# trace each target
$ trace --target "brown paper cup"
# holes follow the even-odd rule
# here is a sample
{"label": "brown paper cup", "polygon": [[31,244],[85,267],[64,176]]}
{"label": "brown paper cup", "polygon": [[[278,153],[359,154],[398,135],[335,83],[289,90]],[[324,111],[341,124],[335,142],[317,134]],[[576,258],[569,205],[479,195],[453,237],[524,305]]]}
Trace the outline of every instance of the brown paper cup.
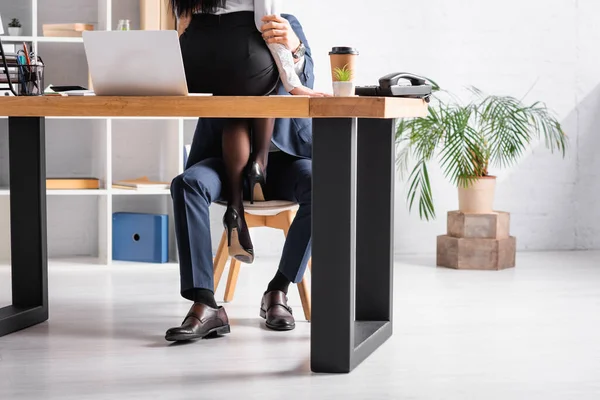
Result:
{"label": "brown paper cup", "polygon": [[332,81],[334,82],[338,81],[335,72],[336,68],[342,69],[345,67],[351,71],[352,71],[352,82],[355,79],[357,70],[358,52],[354,48],[346,47],[336,47],[328,54],[330,55],[331,67]]}

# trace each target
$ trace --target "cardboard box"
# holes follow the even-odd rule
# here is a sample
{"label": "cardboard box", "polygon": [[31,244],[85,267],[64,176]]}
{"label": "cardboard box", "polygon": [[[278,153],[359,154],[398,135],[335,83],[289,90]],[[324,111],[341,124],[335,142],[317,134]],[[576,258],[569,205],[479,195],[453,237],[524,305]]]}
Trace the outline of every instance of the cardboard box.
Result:
{"label": "cardboard box", "polygon": [[176,19],[170,9],[168,0],[140,0],[141,24],[141,30],[176,30]]}
{"label": "cardboard box", "polygon": [[70,24],[45,24],[42,26],[43,30],[43,35],[46,37],[81,37],[83,32],[89,30],[94,30],[94,24],[74,23]]}

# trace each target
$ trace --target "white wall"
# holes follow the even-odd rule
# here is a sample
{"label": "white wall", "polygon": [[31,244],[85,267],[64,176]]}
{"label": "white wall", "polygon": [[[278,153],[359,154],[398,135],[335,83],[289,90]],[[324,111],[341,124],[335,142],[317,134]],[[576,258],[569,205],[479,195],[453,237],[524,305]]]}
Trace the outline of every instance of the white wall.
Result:
{"label": "white wall", "polygon": [[[328,51],[332,46],[349,45],[357,47],[361,53],[359,84],[374,84],[381,75],[398,70],[410,71],[431,77],[447,89],[456,91],[471,84],[491,93],[521,96],[530,91],[526,101],[542,100],[555,110],[571,139],[571,148],[565,161],[538,147],[511,171],[500,171],[496,207],[512,213],[512,231],[517,237],[520,250],[600,248],[600,207],[595,200],[600,194],[600,182],[597,178],[600,167],[600,159],[595,156],[600,144],[596,113],[600,106],[600,55],[600,27],[597,16],[600,12],[600,3],[592,0],[509,0],[492,2],[468,0],[384,0],[376,2],[347,1],[286,0],[287,8],[301,20],[312,47],[316,63],[317,89],[330,90]],[[416,214],[409,215],[405,203],[405,184],[399,180],[397,185],[396,216],[396,253],[419,253],[435,251],[435,236],[445,232],[445,211],[457,208],[456,191],[434,172],[433,182],[438,218],[435,222],[421,222]],[[257,230],[253,234],[257,255],[278,254],[284,241],[279,233]],[[212,218],[214,239],[218,239],[222,229],[221,221],[222,209],[215,208]],[[51,0],[58,11],[63,0]],[[134,0],[127,0],[127,8],[133,8]],[[123,11],[123,18],[131,18],[132,13]],[[55,75],[57,85],[62,83],[62,76]],[[78,53],[72,60],[85,61]],[[0,154],[0,164],[6,161]]]}
{"label": "white wall", "polygon": [[[357,0],[329,1],[286,1],[291,11],[299,18],[305,29],[316,61],[317,88],[329,90],[329,66],[327,52],[332,46],[349,45],[357,47],[361,53],[359,84],[374,84],[381,75],[398,70],[414,72],[430,77],[447,89],[459,92],[466,86],[473,85],[487,92],[521,97],[530,91],[525,101],[543,100],[556,112],[571,140],[569,156],[564,160],[538,146],[511,171],[497,171],[500,178],[495,208],[512,212],[512,233],[517,236],[519,248],[523,250],[600,248],[600,206],[595,200],[600,194],[598,175],[600,158],[595,157],[600,141],[596,115],[600,105],[600,49],[600,27],[597,16],[600,12],[600,3],[590,0],[516,1],[430,0],[426,1],[390,0],[367,2]],[[397,183],[396,217],[396,253],[435,252],[435,236],[445,232],[445,212],[457,208],[456,190],[444,181],[438,171],[432,179],[438,216],[435,222],[421,222],[416,212],[409,216],[405,201],[405,182]]]}

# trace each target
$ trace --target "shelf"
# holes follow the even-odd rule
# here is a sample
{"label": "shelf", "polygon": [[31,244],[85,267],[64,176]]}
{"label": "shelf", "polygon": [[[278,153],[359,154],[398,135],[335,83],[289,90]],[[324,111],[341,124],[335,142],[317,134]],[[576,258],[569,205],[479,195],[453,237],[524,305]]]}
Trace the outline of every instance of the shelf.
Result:
{"label": "shelf", "polygon": [[42,36],[34,38],[33,36],[2,36],[1,39],[3,43],[12,43],[33,42],[34,40],[40,43],[83,43],[83,37],[46,37]]}
{"label": "shelf", "polygon": [[118,189],[110,189],[110,193],[114,195],[170,195],[170,189],[148,189],[138,190]]}
{"label": "shelf", "polygon": [[[94,196],[105,195],[109,192],[105,189],[91,189],[87,190],[47,190],[47,195],[56,196]],[[11,193],[8,189],[4,188],[5,189],[0,189],[0,196],[7,196]]]}
{"label": "shelf", "polygon": [[108,190],[104,189],[96,189],[74,190],[65,190],[51,189],[47,191],[47,195],[56,196],[91,196],[106,195]]}
{"label": "shelf", "polygon": [[[169,188],[132,190],[112,188],[112,182],[138,176],[148,176],[156,180],[168,182],[183,170],[184,124],[190,137],[195,130],[197,119],[195,111],[185,122],[177,116],[158,116],[150,112],[146,116],[104,115],[93,112],[83,116],[58,115],[46,117],[46,170],[48,176],[91,176],[101,179],[101,188],[93,190],[47,190],[48,257],[52,266],[115,265],[118,269],[130,266],[176,267],[177,251],[171,198]],[[20,16],[24,26],[21,36],[0,35],[3,44],[18,49],[24,42],[43,57],[48,67],[45,76],[45,86],[73,84],[90,87],[88,64],[86,60],[83,37],[56,37],[44,36],[43,25],[47,23],[93,22],[97,31],[115,29],[118,19],[129,18],[134,31],[142,27],[140,0],[11,0],[0,0],[2,15]],[[150,264],[113,261],[112,234],[114,212],[137,212],[169,215],[169,264]],[[0,115],[0,266],[10,253],[10,195],[16,192],[9,190],[8,117]],[[67,17],[56,20],[57,13]],[[39,98],[46,102],[52,98]],[[1,115],[6,111],[2,105]],[[74,99],[62,98],[68,102]]]}
{"label": "shelf", "polygon": [[48,262],[49,266],[54,267],[72,266],[91,265],[106,265],[101,258],[92,256],[67,256],[65,257],[49,257]]}
{"label": "shelf", "polygon": [[83,43],[83,38],[81,37],[38,37],[37,40],[40,43]]}
{"label": "shelf", "polygon": [[32,42],[34,38],[31,36],[0,36],[0,40],[4,43],[13,43]]}
{"label": "shelf", "polygon": [[[163,120],[176,121],[181,119],[196,122],[198,121],[198,118],[189,118],[167,117],[115,117],[93,116],[46,116],[45,119],[48,120],[102,120],[104,121],[108,119],[113,120],[133,120],[137,121],[154,120]],[[8,117],[0,115],[0,120],[4,119],[8,119]]]}

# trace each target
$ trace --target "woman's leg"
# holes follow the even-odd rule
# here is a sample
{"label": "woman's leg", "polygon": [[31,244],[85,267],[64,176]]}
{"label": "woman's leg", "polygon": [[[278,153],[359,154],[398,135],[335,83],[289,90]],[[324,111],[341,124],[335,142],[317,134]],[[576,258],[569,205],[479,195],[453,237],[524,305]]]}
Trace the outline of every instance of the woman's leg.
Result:
{"label": "woman's leg", "polygon": [[227,178],[227,195],[228,205],[243,213],[243,174],[250,157],[250,142],[249,121],[245,119],[233,119],[227,122],[223,131],[222,142],[222,154],[225,165]]}
{"label": "woman's leg", "polygon": [[252,120],[252,150],[251,161],[254,161],[258,163],[263,171],[266,172],[268,161],[268,159],[275,122],[275,118],[264,118],[262,119],[256,119]]}
{"label": "woman's leg", "polygon": [[252,243],[244,215],[243,198],[243,176],[250,157],[250,127],[248,119],[232,119],[227,122],[223,130],[222,149],[227,179],[227,194],[228,206],[222,221],[227,232],[229,255],[244,263],[252,263],[254,259]]}
{"label": "woman's leg", "polygon": [[274,127],[275,119],[270,118],[252,119],[252,153],[250,157],[250,162],[247,176],[250,189],[250,198],[251,202],[265,200],[264,191],[266,183],[266,172],[269,154]]}

